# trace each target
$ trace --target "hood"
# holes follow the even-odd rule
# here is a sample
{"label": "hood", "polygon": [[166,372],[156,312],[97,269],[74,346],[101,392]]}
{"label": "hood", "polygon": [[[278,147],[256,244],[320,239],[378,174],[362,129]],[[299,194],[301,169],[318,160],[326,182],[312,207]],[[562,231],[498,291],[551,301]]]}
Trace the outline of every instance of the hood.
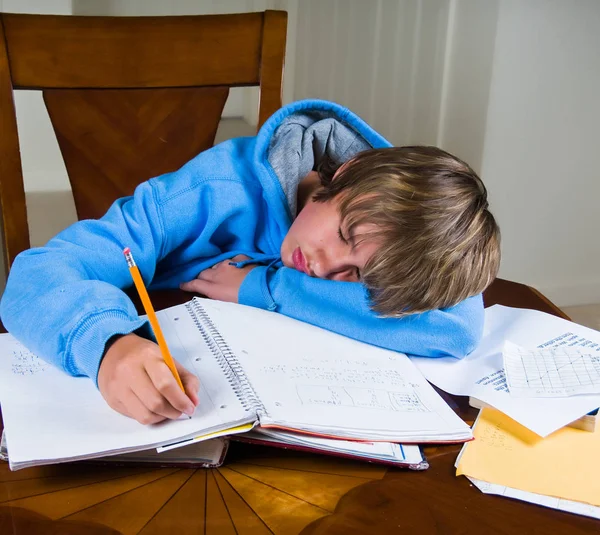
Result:
{"label": "hood", "polygon": [[359,152],[372,148],[382,148],[392,146],[389,142],[351,111],[335,103],[321,100],[302,100],[283,107],[268,119],[257,134],[254,155],[254,165],[264,190],[271,217],[275,219],[281,233],[284,236],[296,215],[297,191],[298,183],[311,171],[316,169],[325,156],[337,164],[345,162]]}

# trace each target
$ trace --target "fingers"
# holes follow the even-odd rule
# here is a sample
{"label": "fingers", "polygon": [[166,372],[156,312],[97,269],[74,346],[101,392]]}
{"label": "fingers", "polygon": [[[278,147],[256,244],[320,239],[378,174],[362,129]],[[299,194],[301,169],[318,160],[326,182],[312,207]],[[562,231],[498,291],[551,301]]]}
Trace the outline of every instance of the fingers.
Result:
{"label": "fingers", "polygon": [[[132,387],[131,390],[139,400],[148,412],[161,416],[164,419],[178,419],[183,411],[175,408],[154,383],[155,379],[151,379],[149,375],[143,372]],[[127,405],[128,409],[132,412],[132,408]],[[127,401],[132,401],[128,395]]]}
{"label": "fingers", "polygon": [[175,419],[180,417],[182,412],[192,415],[199,400],[197,394],[199,386],[198,379],[182,367],[178,366],[187,395],[181,389],[171,371],[165,363],[159,348],[155,343],[140,337],[132,333],[118,338],[107,350],[101,362],[98,374],[98,389],[111,408],[124,415],[131,417],[144,424],[156,423],[168,418]]}
{"label": "fingers", "polygon": [[114,410],[119,413],[130,418],[134,419],[134,418],[130,411],[128,411],[124,404],[120,401],[112,401],[108,402],[109,406]]}
{"label": "fingers", "polygon": [[165,416],[156,413],[150,410],[144,402],[131,390],[129,390],[123,394],[122,405],[127,408],[128,416],[132,417],[140,423],[147,425],[158,423],[165,420]]}
{"label": "fingers", "polygon": [[180,289],[185,291],[192,292],[204,295],[209,296],[211,283],[212,282],[201,279],[195,279],[191,281],[180,283]]}
{"label": "fingers", "polygon": [[231,269],[230,262],[239,262],[250,259],[248,256],[240,254],[226,260],[217,263],[199,273],[196,278],[190,281],[181,283],[179,288],[185,291],[201,294],[210,298],[219,298],[214,293],[215,290],[213,285],[218,283],[223,278],[223,274],[227,269]]}
{"label": "fingers", "polygon": [[183,413],[191,416],[194,413],[195,405],[192,401],[181,389],[171,371],[163,361],[153,361],[147,363],[146,368],[148,375],[149,381],[143,390],[144,399],[138,391],[136,393],[148,408],[152,411],[172,419],[176,419]]}
{"label": "fingers", "polygon": [[191,400],[197,407],[199,403],[198,391],[199,393],[200,383],[199,379],[176,361],[175,363],[182,382],[187,395]]}
{"label": "fingers", "polygon": [[130,389],[122,393],[122,398],[111,407],[124,415],[134,419],[145,425],[155,424],[168,419],[178,419],[183,411],[191,415],[198,400],[199,381],[196,377],[181,366],[177,364],[178,370],[183,383],[190,398],[184,395],[167,365],[155,366],[154,374],[155,380],[160,384],[155,384],[148,374],[145,378],[137,378],[134,389]]}

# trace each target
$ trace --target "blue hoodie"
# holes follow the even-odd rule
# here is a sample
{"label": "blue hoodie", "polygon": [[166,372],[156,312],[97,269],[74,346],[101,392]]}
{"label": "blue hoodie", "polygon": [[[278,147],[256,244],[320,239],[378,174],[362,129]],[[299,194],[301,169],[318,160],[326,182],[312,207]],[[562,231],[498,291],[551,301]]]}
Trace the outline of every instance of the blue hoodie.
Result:
{"label": "blue hoodie", "polygon": [[388,147],[389,143],[352,112],[334,103],[309,99],[283,107],[264,124],[257,136],[229,140],[202,153],[176,171],[152,179],[139,185],[132,196],[117,200],[101,219],[78,221],[41,247],[22,252],[13,264],[0,307],[1,318],[6,328],[33,352],[72,375],[84,375],[96,380],[106,342],[114,335],[136,331],[150,335],[147,323],[140,318],[124,290],[133,283],[121,250],[129,246],[149,290],[176,288],[213,264],[237,254],[245,254],[260,264],[245,277],[239,292],[240,303],[275,311],[371,344],[411,354],[430,357],[449,356],[462,357],[473,349],[481,337],[483,321],[482,296],[471,297],[454,307],[401,318],[381,318],[370,310],[367,292],[361,284],[312,278],[301,272],[281,266],[279,249],[296,213],[297,183],[326,156],[339,164],[364,149]]}

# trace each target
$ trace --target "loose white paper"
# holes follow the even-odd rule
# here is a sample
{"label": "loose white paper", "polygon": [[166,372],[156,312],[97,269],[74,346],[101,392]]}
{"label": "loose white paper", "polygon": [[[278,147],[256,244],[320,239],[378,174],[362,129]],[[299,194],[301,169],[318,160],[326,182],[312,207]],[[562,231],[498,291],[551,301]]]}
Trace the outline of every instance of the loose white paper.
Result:
{"label": "loose white paper", "polygon": [[509,340],[523,347],[579,347],[600,356],[600,333],[555,316],[537,311],[495,305],[485,310],[485,320],[482,340],[477,348],[462,360],[446,357],[437,359],[417,357],[410,357],[428,380],[443,390],[456,395],[472,396],[501,411],[539,435],[543,437],[579,418],[600,406],[600,395],[584,395],[567,398],[517,398],[509,394],[504,370],[502,352],[505,340]]}
{"label": "loose white paper", "polygon": [[472,483],[484,493],[489,494],[495,494],[559,510],[589,517],[600,519],[600,507],[589,504],[529,492],[504,486],[499,484],[491,483],[467,476]]}

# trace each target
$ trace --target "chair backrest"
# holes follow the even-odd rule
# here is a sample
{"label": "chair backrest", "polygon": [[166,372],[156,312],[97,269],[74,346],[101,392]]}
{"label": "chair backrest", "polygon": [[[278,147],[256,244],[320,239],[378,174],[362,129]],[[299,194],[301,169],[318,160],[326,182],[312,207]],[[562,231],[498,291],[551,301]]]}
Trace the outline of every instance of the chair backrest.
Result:
{"label": "chair backrest", "polygon": [[287,14],[278,10],[261,13],[167,17],[91,17],[0,14],[0,186],[5,262],[8,271],[16,255],[30,246],[26,206],[13,95],[13,89],[41,89],[67,170],[79,219],[100,217],[115,199],[130,194],[139,183],[149,178],[175,169],[212,144],[230,86],[260,86],[258,127],[280,107],[286,34]]}

